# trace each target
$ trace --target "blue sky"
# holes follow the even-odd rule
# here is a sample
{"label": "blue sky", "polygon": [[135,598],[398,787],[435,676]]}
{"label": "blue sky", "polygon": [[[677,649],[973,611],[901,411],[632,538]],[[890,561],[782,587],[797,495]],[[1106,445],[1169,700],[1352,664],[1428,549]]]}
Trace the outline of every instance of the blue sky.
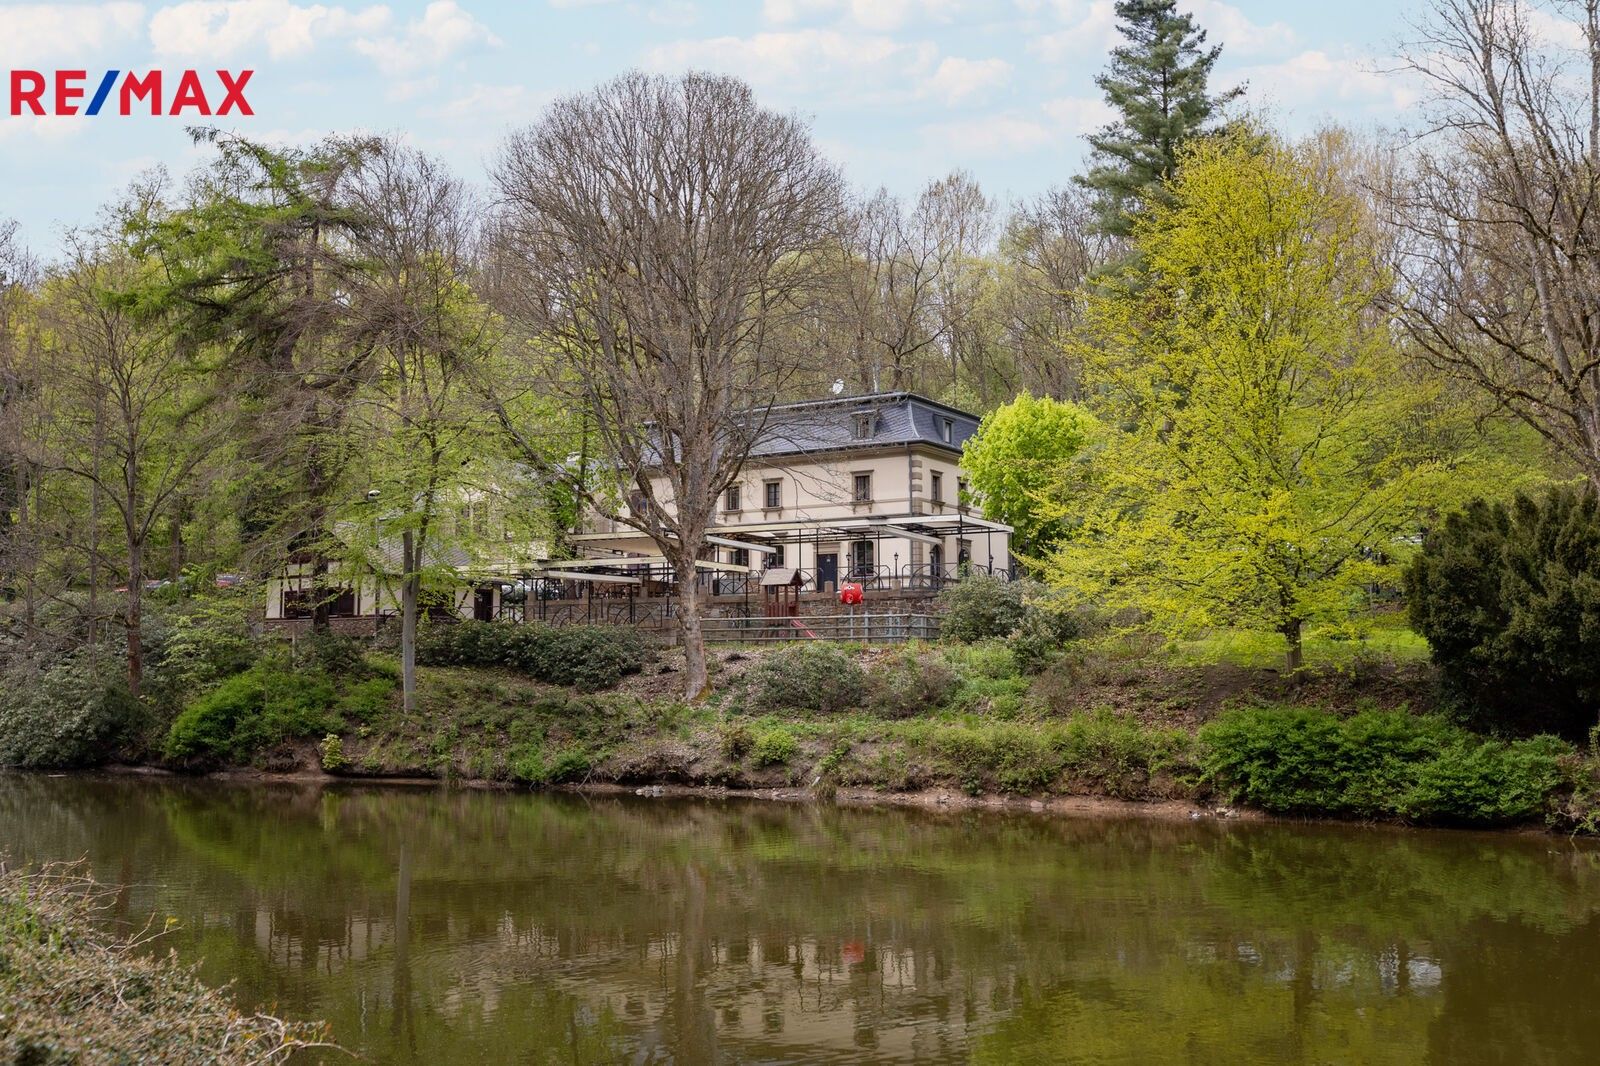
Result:
{"label": "blue sky", "polygon": [[[359,0],[216,0],[13,3],[0,0],[0,56],[6,69],[86,68],[91,91],[103,69],[255,68],[248,94],[256,116],[223,120],[242,133],[279,141],[308,141],[335,130],[400,133],[478,182],[504,131],[534,120],[544,102],[633,67],[670,72],[694,67],[735,73],[752,81],[765,103],[809,117],[818,142],[856,185],[912,194],[928,179],[964,167],[1001,201],[1032,196],[1075,173],[1084,151],[1083,135],[1107,118],[1093,80],[1115,38],[1110,0],[529,0],[523,3],[464,0],[370,3]],[[1300,133],[1330,119],[1362,127],[1400,125],[1416,100],[1415,86],[1385,71],[1421,1],[1346,0],[1342,3],[1189,0],[1185,5],[1224,49],[1218,83],[1248,82],[1248,101],[1283,128]],[[179,176],[199,160],[178,118],[12,117],[0,106],[0,217],[17,217],[29,242],[46,255],[57,246],[62,226],[82,224],[141,171],[160,164]]]}

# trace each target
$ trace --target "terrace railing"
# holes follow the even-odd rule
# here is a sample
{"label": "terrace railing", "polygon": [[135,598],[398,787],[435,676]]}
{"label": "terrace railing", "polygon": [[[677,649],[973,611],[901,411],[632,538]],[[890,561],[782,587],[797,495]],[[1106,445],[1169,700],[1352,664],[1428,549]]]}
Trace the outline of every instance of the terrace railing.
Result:
{"label": "terrace railing", "polygon": [[721,617],[704,619],[701,627],[708,643],[779,643],[800,640],[826,640],[869,643],[884,643],[938,639],[941,619],[936,615],[906,612],[863,612],[821,616],[768,617]]}

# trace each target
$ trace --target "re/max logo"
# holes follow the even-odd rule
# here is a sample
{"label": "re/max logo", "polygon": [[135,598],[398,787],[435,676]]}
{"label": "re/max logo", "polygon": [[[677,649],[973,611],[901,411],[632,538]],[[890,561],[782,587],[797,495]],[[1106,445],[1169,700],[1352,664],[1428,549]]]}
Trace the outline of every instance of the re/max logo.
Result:
{"label": "re/max logo", "polygon": [[[254,72],[215,70],[216,85],[210,88],[197,70],[178,71],[175,80],[166,80],[160,69],[143,73],[106,70],[90,96],[87,90],[88,72],[84,70],[57,70],[49,73],[30,70],[10,70],[9,87],[10,115],[98,116],[103,109],[114,108],[116,114],[180,115],[186,113],[198,115],[255,114],[243,93]],[[164,96],[164,89],[171,89],[170,97]],[[87,106],[80,104],[87,97]]]}

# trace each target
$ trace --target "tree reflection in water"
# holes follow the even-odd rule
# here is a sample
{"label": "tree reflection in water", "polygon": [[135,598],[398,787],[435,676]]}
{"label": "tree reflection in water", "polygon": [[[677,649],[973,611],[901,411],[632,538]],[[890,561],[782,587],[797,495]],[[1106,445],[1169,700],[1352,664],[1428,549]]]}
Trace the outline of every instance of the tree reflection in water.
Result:
{"label": "tree reflection in water", "polygon": [[633,1062],[859,1061],[1353,1063],[1571,1062],[1600,1060],[1600,1036],[1584,1020],[1599,995],[1600,867],[1594,849],[1555,839],[1370,829],[854,810],[817,806],[347,788],[244,787],[178,780],[0,777],[0,838],[16,859],[88,856],[99,876],[124,883],[116,920],[173,914],[183,923],[168,941],[213,981],[235,980],[241,998],[293,1016],[328,1018],[342,1042],[374,1062],[502,1061]]}

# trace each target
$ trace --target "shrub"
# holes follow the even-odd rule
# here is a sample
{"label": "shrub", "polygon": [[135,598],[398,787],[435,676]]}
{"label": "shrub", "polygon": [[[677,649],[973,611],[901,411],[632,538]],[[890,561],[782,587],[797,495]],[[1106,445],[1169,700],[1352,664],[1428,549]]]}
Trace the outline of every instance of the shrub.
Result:
{"label": "shrub", "polygon": [[513,752],[510,762],[510,775],[513,779],[535,786],[554,784],[576,779],[588,773],[593,763],[589,753],[581,747],[571,747],[558,750],[548,757],[538,743],[529,743]]}
{"label": "shrub", "polygon": [[1231,797],[1272,812],[1370,817],[1402,817],[1423,821],[1495,824],[1528,820],[1549,808],[1563,782],[1560,759],[1573,752],[1570,746],[1552,736],[1509,742],[1481,738],[1436,716],[1418,717],[1403,711],[1364,711],[1344,720],[1315,709],[1254,708],[1229,711],[1199,732],[1205,774]]}
{"label": "shrub", "polygon": [[1477,500],[1430,532],[1405,576],[1411,624],[1426,637],[1448,689],[1474,724],[1526,733],[1548,731],[1580,740],[1600,712],[1600,502],[1594,493],[1557,489],[1540,502],[1519,495],[1510,506]]}
{"label": "shrub", "polygon": [[723,757],[730,762],[739,762],[752,751],[755,741],[755,737],[750,727],[742,723],[733,723],[724,727],[721,733],[721,749]]}
{"label": "shrub", "polygon": [[382,673],[351,684],[339,696],[334,707],[336,714],[346,720],[364,724],[371,723],[391,706],[398,683],[397,678]]}
{"label": "shrub", "polygon": [[123,684],[118,661],[81,652],[55,664],[28,682],[12,678],[0,693],[0,764],[36,768],[65,768],[100,764],[113,756],[121,746],[134,739],[148,719],[144,709]]}
{"label": "shrub", "polygon": [[541,682],[573,686],[586,693],[616,686],[624,676],[638,672],[649,659],[649,647],[642,634],[632,628],[605,626],[551,626],[481,622],[463,622],[424,628],[418,639],[418,662],[429,665],[459,665],[515,669]]}
{"label": "shrub", "polygon": [[787,765],[798,755],[798,741],[787,729],[777,727],[762,732],[756,737],[751,754],[754,762],[758,766]]}
{"label": "shrub", "polygon": [[747,673],[752,704],[761,710],[772,711],[787,709],[834,712],[860,704],[864,698],[865,676],[859,665],[838,646],[829,642],[795,642],[769,654]]}
{"label": "shrub", "polygon": [[1001,639],[946,647],[945,653],[950,662],[957,666],[960,672],[972,678],[989,679],[1004,679],[1018,677],[1019,667],[1011,647]]}
{"label": "shrub", "polygon": [[898,647],[876,664],[867,679],[867,700],[875,710],[893,717],[903,717],[925,713],[943,707],[956,692],[960,683],[959,677],[942,655],[909,644]]}
{"label": "shrub", "polygon": [[366,666],[365,658],[368,647],[366,643],[353,637],[333,632],[312,631],[298,640],[294,647],[294,666],[301,671],[320,671],[336,677],[364,674]]}
{"label": "shrub", "polygon": [[179,760],[249,759],[263,749],[291,737],[312,736],[337,730],[341,724],[332,712],[336,692],[330,679],[319,673],[295,672],[278,660],[263,660],[248,670],[225,680],[221,685],[188,705],[175,719],[168,734],[164,750],[168,758]]}
{"label": "shrub", "polygon": [[337,733],[329,733],[323,739],[319,747],[320,762],[323,769],[328,772],[335,772],[348,764],[343,750],[342,740]]}
{"label": "shrub", "polygon": [[1006,637],[1021,623],[1025,610],[1024,598],[1026,582],[1012,582],[986,574],[972,574],[944,589],[937,599],[942,612],[941,637],[964,643]]}
{"label": "shrub", "polygon": [[1065,726],[1060,743],[1066,771],[1075,779],[1091,784],[1096,792],[1120,798],[1134,798],[1144,793],[1155,776],[1164,771],[1191,770],[1192,738],[1181,729],[1164,729],[1145,726],[1133,717],[1102,711],[1073,717]]}
{"label": "shrub", "polygon": [[257,647],[249,629],[256,603],[248,596],[230,590],[215,595],[195,598],[170,614],[156,672],[163,687],[179,701],[188,699],[226,677],[248,668],[256,659]]}
{"label": "shrub", "polygon": [[1059,657],[1065,645],[1083,634],[1079,616],[1060,605],[1046,601],[1026,604],[1021,621],[1009,639],[1016,663],[1022,672],[1031,675],[1041,673]]}

